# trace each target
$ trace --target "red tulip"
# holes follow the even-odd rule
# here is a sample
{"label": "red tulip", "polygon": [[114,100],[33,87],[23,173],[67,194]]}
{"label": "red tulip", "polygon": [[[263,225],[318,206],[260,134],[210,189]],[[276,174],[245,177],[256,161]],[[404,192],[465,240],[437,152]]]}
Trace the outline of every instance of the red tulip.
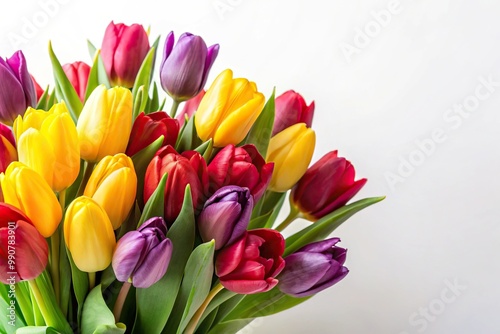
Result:
{"label": "red tulip", "polygon": [[5,284],[10,284],[21,281],[34,279],[43,272],[47,264],[48,258],[48,246],[46,241],[33,225],[29,219],[20,211],[14,207],[5,203],[0,203],[0,281]]}
{"label": "red tulip", "polygon": [[333,151],[328,153],[307,170],[305,174],[293,188],[291,194],[291,201],[305,216],[309,220],[314,221],[324,216],[345,205],[364,185],[368,179],[361,179],[354,182],[355,174],[355,170],[353,165],[345,159],[337,156],[337,151]]}
{"label": "red tulip", "polygon": [[274,278],[283,270],[285,263],[281,255],[284,253],[285,241],[282,235],[275,230],[269,229],[256,229],[248,231],[233,243],[219,251],[216,259],[215,266],[216,275],[218,276],[222,285],[229,290],[241,294],[251,294],[269,291],[278,284],[278,280]]}
{"label": "red tulip", "polygon": [[311,127],[314,113],[315,105],[314,100],[308,107],[303,97],[299,94],[292,90],[289,90],[276,98],[275,103],[275,119],[272,136],[291,126],[298,123],[305,123],[307,127]]}
{"label": "red tulip", "polygon": [[44,92],[44,91],[41,86],[40,86],[32,75],[30,75],[33,82],[35,88],[36,96],[37,101],[39,101]]}
{"label": "red tulip", "polygon": [[10,128],[0,122],[0,173],[4,173],[8,166],[12,161],[16,161],[18,157],[17,156],[16,145],[15,141],[14,136]]}
{"label": "red tulip", "polygon": [[81,101],[84,102],[85,98],[86,92],[90,71],[91,70],[90,66],[83,62],[79,61],[63,65],[63,69],[70,82],[74,88],[78,95]]}
{"label": "red tulip", "polygon": [[208,170],[210,182],[210,192],[212,193],[224,186],[229,185],[235,185],[249,188],[254,198],[256,204],[265,191],[270,182],[274,166],[273,162],[267,164],[254,145],[245,145],[241,147],[236,147],[233,145],[228,145],[217,154],[208,166]]}
{"label": "red tulip", "polygon": [[205,94],[205,90],[201,90],[199,94],[192,98],[186,101],[182,110],[176,117],[181,127],[183,125],[187,117],[188,119],[191,118],[198,108],[199,105]]}

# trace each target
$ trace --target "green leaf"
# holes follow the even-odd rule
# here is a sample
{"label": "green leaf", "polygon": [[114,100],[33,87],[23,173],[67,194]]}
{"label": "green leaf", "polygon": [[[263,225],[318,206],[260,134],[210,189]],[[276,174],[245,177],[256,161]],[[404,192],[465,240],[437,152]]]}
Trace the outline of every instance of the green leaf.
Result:
{"label": "green leaf", "polygon": [[234,333],[235,333],[242,329],[255,319],[241,319],[239,320],[232,321],[221,323],[219,323],[213,327],[212,328],[208,334]]}
{"label": "green leaf", "polygon": [[194,120],[195,116],[193,116],[186,122],[185,122],[184,126],[181,130],[176,144],[176,151],[180,152],[193,149],[201,145],[202,141],[198,137],[195,127]]}
{"label": "green leaf", "polygon": [[286,239],[286,247],[284,256],[291,254],[307,244],[325,239],[338,227],[344,222],[356,213],[370,206],[383,200],[386,197],[376,197],[372,198],[366,198],[340,208],[320,219],[313,224],[298,232]]}
{"label": "green leaf", "polygon": [[21,328],[17,329],[16,334],[63,334],[51,327],[45,326],[28,326]]}
{"label": "green leaf", "polygon": [[121,334],[125,333],[125,327],[123,324],[119,323],[115,325],[114,315],[107,306],[103,298],[101,290],[101,285],[97,285],[88,295],[83,306],[81,330],[82,328],[82,334]]}
{"label": "green leaf", "polygon": [[89,289],[89,285],[88,274],[85,272],[80,271],[73,261],[70,251],[66,249],[69,262],[71,267],[71,271],[73,288],[77,302],[78,306],[77,313],[77,321],[78,325],[80,325],[82,309],[83,309],[83,305]]}
{"label": "green leaf", "polygon": [[267,151],[272,133],[274,123],[275,113],[275,89],[273,89],[273,93],[265,105],[263,110],[259,116],[246,137],[245,144],[254,144],[260,153],[265,159]]}
{"label": "green leaf", "polygon": [[49,86],[47,86],[42,95],[38,101],[36,108],[37,109],[48,110],[47,106],[49,98]]}
{"label": "green leaf", "polygon": [[180,286],[184,272],[185,265],[193,249],[195,237],[195,221],[190,186],[188,185],[185,190],[183,206],[181,212],[172,226],[167,233],[167,237],[173,242],[173,251],[169,266],[165,275],[162,279],[147,289],[137,289],[136,295],[137,305],[136,321],[132,333],[138,334],[149,333],[161,333],[172,311]]}
{"label": "green leaf", "polygon": [[251,219],[251,221],[249,223],[247,230],[251,230],[255,229],[262,228],[267,224],[267,222],[271,216],[271,212],[269,212],[261,216]]}
{"label": "green leaf", "polygon": [[168,175],[164,174],[152,196],[149,198],[145,206],[138,224],[137,227],[138,228],[148,219],[154,217],[164,217],[164,193]]}
{"label": "green leaf", "polygon": [[134,112],[133,114],[134,120],[140,112],[145,110],[147,104],[149,99],[148,94],[154,68],[155,54],[158,47],[152,46],[149,51],[144,60],[140,68],[136,77],[132,91],[132,96],[134,97],[134,101],[138,98],[140,92],[139,91],[140,87],[143,87],[143,91],[142,96],[141,103],[137,105],[134,103]]}
{"label": "green leaf", "polygon": [[[110,84],[100,52],[88,39],[87,44],[90,56],[94,61],[94,65],[93,63],[92,69],[96,68],[97,78],[93,79],[99,84],[96,85],[104,84],[108,89],[111,88],[111,84]],[[86,96],[86,100],[90,94],[94,90],[87,87]]]}
{"label": "green leaf", "polygon": [[265,195],[261,199],[258,204],[255,208],[253,213],[252,219],[249,225],[248,229],[267,228],[272,227],[275,221],[278,216],[282,206],[286,197],[286,193],[281,193],[266,191]]}
{"label": "green leaf", "polygon": [[159,99],[158,88],[156,82],[153,82],[153,89],[152,96],[148,101],[148,103],[146,107],[145,114],[147,114],[161,110],[159,108]]}
{"label": "green leaf", "polygon": [[196,152],[200,153],[207,162],[208,164],[208,161],[211,156],[211,154],[213,150],[213,141],[214,140],[210,139],[209,140],[205,142],[196,148],[195,149]]}
{"label": "green leaf", "polygon": [[219,293],[216,294],[207,307],[200,320],[200,322],[204,320],[207,316],[221,305],[225,303],[230,300],[236,300],[239,297],[243,298],[245,296],[243,295],[239,295],[233,292],[226,289],[222,289]]}

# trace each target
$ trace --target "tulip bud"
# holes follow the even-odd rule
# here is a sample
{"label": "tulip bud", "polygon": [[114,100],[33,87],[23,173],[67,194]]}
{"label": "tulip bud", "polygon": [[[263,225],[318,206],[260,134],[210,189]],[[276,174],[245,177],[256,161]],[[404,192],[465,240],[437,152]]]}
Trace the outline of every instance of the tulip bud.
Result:
{"label": "tulip bud", "polygon": [[12,162],[9,166],[4,174],[0,174],[0,183],[2,190],[5,203],[10,204],[19,209],[26,214],[43,237],[47,238],[52,235],[60,223],[62,216],[62,212],[61,207],[53,191],[42,177],[36,172],[20,162]]}
{"label": "tulip bud", "polygon": [[179,124],[177,120],[170,118],[163,110],[158,112],[154,112],[146,115],[143,112],[139,114],[134,123],[131,132],[126,153],[128,156],[132,156],[152,143],[162,135],[164,136],[164,140],[162,144],[162,147],[169,145],[174,146],[177,140],[179,132]]}
{"label": "tulip bud", "polygon": [[10,128],[0,122],[0,173],[4,173],[10,163],[17,160],[17,153],[15,140],[12,132]]}
{"label": "tulip bud", "polygon": [[16,51],[12,57],[5,60],[0,57],[0,80],[2,87],[0,90],[0,122],[11,125],[18,115],[23,115],[28,107],[36,105],[37,100],[35,88],[27,67],[26,61],[22,51]]}
{"label": "tulip bud", "polygon": [[132,231],[125,234],[118,242],[113,257],[112,264],[117,280],[123,282],[130,282],[135,288],[148,288],[162,278],[166,272],[172,255],[173,247],[171,240],[166,237],[167,229],[165,222],[161,217],[154,217],[142,224],[137,231]]}
{"label": "tulip bud", "polygon": [[16,282],[33,279],[39,276],[44,270],[48,261],[48,246],[46,241],[43,237],[32,224],[30,220],[20,211],[14,207],[4,203],[0,203],[0,269],[0,281],[5,284],[13,284],[12,277],[12,273],[17,273],[14,277]]}
{"label": "tulip bud", "polygon": [[296,206],[303,214],[305,218],[314,221],[330,213],[343,206],[364,186],[367,181],[365,178],[354,182],[355,174],[355,170],[351,163],[345,159],[337,156],[337,151],[333,151],[328,153],[308,169],[302,178],[292,190],[290,198],[292,205]]}
{"label": "tulip bud", "polygon": [[340,240],[338,237],[329,239],[309,244],[290,255],[285,258],[285,267],[279,277],[279,283],[278,287],[282,292],[298,298],[303,297],[311,296],[327,288],[332,286],[344,278],[348,273],[348,269],[343,266],[346,259],[346,249],[335,246]]}
{"label": "tulip bud", "polygon": [[272,136],[295,124],[300,123],[305,123],[307,127],[311,127],[315,107],[314,100],[308,107],[303,97],[299,94],[292,90],[290,90],[275,98],[275,118]]}
{"label": "tulip bud", "polygon": [[285,241],[282,235],[275,230],[269,229],[254,229],[246,232],[232,244],[220,250],[216,258],[215,267],[216,274],[219,278],[221,283],[226,289],[239,294],[251,294],[269,291],[279,283],[275,277],[283,270],[285,263],[282,256],[285,246]]}
{"label": "tulip bud", "polygon": [[265,101],[264,95],[257,91],[257,87],[255,83],[243,78],[239,78],[233,79],[233,74],[231,70],[227,69],[218,76],[207,91],[200,104],[195,117],[195,126],[199,137],[204,141],[213,138],[215,147],[223,147],[230,144],[238,145],[246,136],[263,109]]}
{"label": "tulip bud", "polygon": [[184,125],[186,118],[191,118],[194,114],[198,108],[201,101],[205,94],[205,90],[202,89],[199,94],[192,98],[186,101],[181,112],[175,117],[178,121],[181,128]]}
{"label": "tulip bud", "polygon": [[208,173],[210,181],[210,191],[212,192],[226,185],[234,185],[249,188],[254,198],[255,204],[259,200],[264,193],[271,180],[274,166],[273,163],[266,163],[254,145],[245,145],[241,147],[236,147],[233,145],[228,145],[217,154],[208,166]]}
{"label": "tulip bud", "polygon": [[284,130],[271,138],[268,149],[266,160],[268,162],[274,162],[274,172],[269,187],[270,190],[277,192],[284,192],[290,189],[305,173],[313,155],[315,144],[315,132],[311,129],[306,127],[305,123],[298,123]]}
{"label": "tulip bud", "polygon": [[171,31],[167,37],[164,50],[164,57],[160,69],[160,77],[162,88],[175,100],[179,102],[187,100],[197,95],[203,88],[205,84],[210,70],[218,54],[219,48],[218,44],[212,45],[208,49],[203,39],[199,36],[193,35],[189,33],[183,33],[174,48],[174,35]]}
{"label": "tulip bud", "polygon": [[248,226],[253,208],[253,199],[248,188],[243,188],[236,186],[226,186],[216,191],[214,195],[207,200],[198,218],[198,228],[203,241],[207,242],[213,239],[215,240],[215,251],[232,243],[242,235],[246,230]]}
{"label": "tulip bud", "polygon": [[14,123],[14,129],[18,143],[18,150],[19,160],[40,174],[54,191],[60,191],[69,187],[75,181],[78,176],[80,168],[80,157],[78,137],[75,125],[64,102],[53,104],[51,109],[47,112],[40,110],[29,108],[23,117],[19,116]]}
{"label": "tulip bud", "polygon": [[78,136],[80,144],[80,152],[82,159],[92,162],[96,162],[108,155],[114,155],[118,153],[124,153],[127,147],[132,125],[132,95],[129,89],[121,87],[116,87],[108,89],[103,85],[99,85],[91,94],[85,104],[78,120],[77,126]]}
{"label": "tulip bud", "polygon": [[69,206],[66,212],[64,222],[64,236],[66,245],[72,256],[73,260],[78,268],[82,271],[87,272],[95,272],[103,270],[108,267],[111,262],[113,253],[116,243],[112,225],[105,211],[95,201],[88,197],[83,196],[75,199]]}
{"label": "tulip bud", "polygon": [[112,86],[123,86],[128,88],[132,87],[141,65],[147,54],[150,48],[147,34],[142,25],[136,24],[129,26],[121,23],[117,24],[111,22],[108,26],[105,32],[101,49],[101,55],[105,69]]}
{"label": "tulip bud", "polygon": [[63,65],[63,69],[68,79],[74,88],[81,101],[84,102],[86,94],[86,92],[90,71],[91,70],[90,66],[83,62],[78,61],[73,63]]}

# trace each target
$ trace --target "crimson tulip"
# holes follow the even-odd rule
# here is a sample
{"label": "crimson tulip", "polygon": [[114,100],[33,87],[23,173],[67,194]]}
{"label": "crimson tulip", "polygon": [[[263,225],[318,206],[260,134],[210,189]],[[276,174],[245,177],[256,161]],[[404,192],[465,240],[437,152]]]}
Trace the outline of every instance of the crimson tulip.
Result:
{"label": "crimson tulip", "polygon": [[84,102],[85,98],[86,92],[90,71],[91,70],[90,66],[83,62],[79,61],[63,65],[63,69],[70,82],[74,88],[78,95],[81,101]]}
{"label": "crimson tulip", "polygon": [[11,129],[4,124],[0,123],[0,173],[4,173],[8,166],[12,161],[16,161],[18,157],[16,147],[14,136]]}
{"label": "crimson tulip", "polygon": [[44,93],[44,91],[43,89],[38,83],[32,75],[30,75],[33,82],[36,94],[36,100],[39,101],[41,97]]}
{"label": "crimson tulip", "polygon": [[305,123],[307,127],[311,127],[314,113],[315,105],[314,101],[308,106],[301,95],[290,89],[275,99],[275,118],[272,136],[295,124],[300,123]]}
{"label": "crimson tulip", "polygon": [[279,283],[275,277],[283,270],[285,263],[282,257],[285,246],[285,241],[282,235],[278,231],[270,229],[254,229],[246,232],[232,244],[220,250],[216,258],[215,267],[216,274],[219,278],[221,283],[226,289],[239,294],[251,294],[269,291]]}
{"label": "crimson tulip", "polygon": [[194,97],[186,101],[181,112],[175,117],[178,121],[180,126],[182,127],[186,119],[187,118],[191,118],[198,108],[198,107],[206,92],[202,89],[199,94],[198,94]]}

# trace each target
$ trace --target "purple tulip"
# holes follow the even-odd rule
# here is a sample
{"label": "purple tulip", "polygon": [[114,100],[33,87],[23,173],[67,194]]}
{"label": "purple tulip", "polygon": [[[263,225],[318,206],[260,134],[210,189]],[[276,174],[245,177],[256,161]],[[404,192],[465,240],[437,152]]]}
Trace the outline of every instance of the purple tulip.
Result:
{"label": "purple tulip", "polygon": [[37,98],[34,84],[28,71],[26,61],[22,51],[16,51],[12,57],[5,60],[0,57],[0,121],[10,126],[18,115],[23,115],[28,107],[36,106]]}
{"label": "purple tulip", "polygon": [[162,217],[154,217],[143,223],[138,230],[126,233],[118,242],[113,256],[112,265],[114,271],[117,279],[122,282],[130,282],[137,288],[148,288],[162,278],[166,272],[171,258],[173,247],[171,240],[166,237],[167,229],[165,222]]}
{"label": "purple tulip", "polygon": [[198,227],[203,241],[215,240],[215,249],[217,250],[227,245],[231,244],[244,234],[248,226],[253,207],[253,198],[248,188],[244,188],[237,186],[225,186],[216,191],[206,202],[203,209],[198,218]]}
{"label": "purple tulip", "polygon": [[344,278],[348,273],[348,269],[343,266],[346,259],[346,249],[335,246],[340,240],[338,237],[329,239],[309,244],[285,258],[285,268],[278,278],[280,282],[278,286],[282,292],[295,297],[304,297],[313,295],[327,288],[332,286]]}
{"label": "purple tulip", "polygon": [[219,48],[218,44],[212,45],[208,49],[203,39],[199,36],[193,35],[189,33],[183,33],[174,48],[174,35],[171,31],[167,37],[164,50],[164,57],[160,69],[160,79],[163,89],[176,101],[181,102],[196,96],[203,88],[206,82],[210,69],[214,62],[218,54]]}

